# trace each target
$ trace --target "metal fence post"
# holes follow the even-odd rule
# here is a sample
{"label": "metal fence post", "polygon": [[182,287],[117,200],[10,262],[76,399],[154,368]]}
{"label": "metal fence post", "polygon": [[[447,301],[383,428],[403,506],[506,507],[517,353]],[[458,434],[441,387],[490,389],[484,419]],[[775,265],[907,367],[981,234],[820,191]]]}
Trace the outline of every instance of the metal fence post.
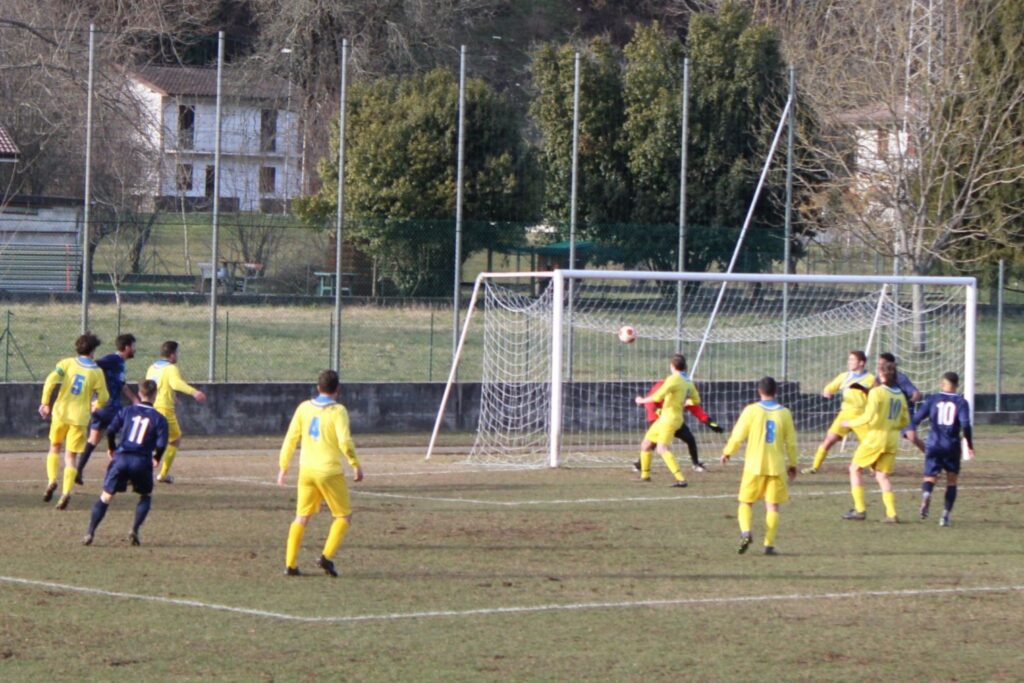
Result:
{"label": "metal fence post", "polygon": [[91,212],[91,169],[92,123],[94,80],[95,30],[95,25],[90,23],[89,35],[88,76],[87,93],[85,167],[83,221],[81,291],[81,331],[84,335],[89,329],[90,284],[92,264],[90,248],[91,234],[90,228]]}
{"label": "metal fence post", "polygon": [[219,250],[219,210],[221,166],[222,83],[224,54],[224,31],[218,33],[218,53],[216,83],[214,159],[214,191],[212,212],[211,271],[208,377],[210,382],[215,382],[217,315],[217,299]]}
{"label": "metal fence post", "polygon": [[1000,259],[998,267],[997,313],[996,350],[995,377],[995,412],[1001,412],[1002,376],[1003,354],[1003,319],[1005,276],[1005,260]]}

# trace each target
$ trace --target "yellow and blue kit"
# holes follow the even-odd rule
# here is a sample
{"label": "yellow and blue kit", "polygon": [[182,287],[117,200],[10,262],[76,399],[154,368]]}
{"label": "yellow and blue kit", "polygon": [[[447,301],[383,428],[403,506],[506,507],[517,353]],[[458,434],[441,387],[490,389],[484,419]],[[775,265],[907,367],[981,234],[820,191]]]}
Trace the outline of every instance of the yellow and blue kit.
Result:
{"label": "yellow and blue kit", "polygon": [[[855,372],[850,371],[838,374],[830,383],[825,386],[824,391],[834,395],[838,393],[841,397],[841,409],[827,431],[843,438],[850,432],[852,428],[842,426],[842,422],[850,421],[862,414],[867,401],[867,394],[863,389],[871,389],[875,382],[875,377],[870,373],[865,371]],[[853,429],[859,441],[863,440],[861,430]],[[860,385],[861,389],[853,385]]]}
{"label": "yellow and blue kit", "polygon": [[42,392],[41,404],[48,404],[54,387],[59,384],[60,388],[53,407],[50,434],[51,445],[60,445],[67,435],[69,450],[74,453],[81,453],[85,447],[85,432],[89,423],[95,395],[95,407],[100,408],[108,402],[109,396],[103,372],[92,358],[81,356],[62,359],[47,377]]}
{"label": "yellow and blue kit", "polygon": [[763,498],[770,503],[784,503],[789,499],[786,479],[787,467],[795,467],[797,462],[796,432],[790,411],[774,400],[763,400],[747,406],[741,414],[723,451],[723,455],[730,456],[736,452],[742,443],[746,442],[744,457],[744,471],[740,489],[739,500],[744,503],[752,503]]}
{"label": "yellow and blue kit", "polygon": [[296,448],[300,447],[297,515],[304,516],[314,514],[319,508],[321,500],[326,500],[334,517],[346,516],[351,513],[347,488],[343,474],[342,457],[354,468],[360,467],[351,435],[347,410],[330,397],[322,395],[300,404],[294,414],[280,452],[279,465],[281,470],[287,470]]}
{"label": "yellow and blue kit", "polygon": [[[182,434],[175,412],[175,392],[180,392],[192,396],[197,392],[196,388],[185,382],[176,364],[164,359],[160,359],[153,363],[147,370],[146,379],[155,381],[157,385],[157,392],[153,405],[156,410],[166,417],[168,422],[169,432],[169,438],[171,442],[177,441]],[[174,454],[169,454],[172,462]]]}
{"label": "yellow and blue kit", "polygon": [[876,471],[888,473],[892,471],[899,439],[900,430],[910,424],[906,399],[900,388],[880,385],[875,387],[869,392],[863,413],[849,422],[851,428],[864,427],[864,437],[853,457],[853,462],[860,467],[873,467]]}
{"label": "yellow and blue kit", "polygon": [[672,443],[675,433],[683,425],[683,409],[689,399],[695,405],[701,402],[695,386],[689,378],[682,374],[674,372],[667,377],[656,391],[648,397],[655,403],[661,403],[661,411],[658,419],[651,424],[645,436],[645,440],[658,444],[668,445]]}

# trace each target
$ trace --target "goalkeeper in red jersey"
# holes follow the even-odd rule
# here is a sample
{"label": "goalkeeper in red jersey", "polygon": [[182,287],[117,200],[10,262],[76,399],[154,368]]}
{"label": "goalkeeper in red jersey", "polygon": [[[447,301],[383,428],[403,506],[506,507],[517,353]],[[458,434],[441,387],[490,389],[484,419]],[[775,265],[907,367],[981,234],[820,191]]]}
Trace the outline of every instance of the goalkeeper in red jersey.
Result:
{"label": "goalkeeper in red jersey", "polygon": [[[676,432],[675,436],[683,441],[687,446],[692,463],[693,470],[699,472],[705,472],[706,468],[699,458],[699,453],[696,440],[692,432],[684,422]],[[685,406],[685,411],[691,413],[701,422],[718,434],[724,431],[703,409],[700,404],[700,398],[694,385],[694,391]],[[652,423],[657,420],[661,412],[661,403],[645,403],[647,423]],[[649,397],[656,393],[665,381],[660,379],[650,389],[647,395]],[[639,460],[634,463],[634,469],[639,472],[641,468]],[[677,373],[692,382],[685,371]]]}

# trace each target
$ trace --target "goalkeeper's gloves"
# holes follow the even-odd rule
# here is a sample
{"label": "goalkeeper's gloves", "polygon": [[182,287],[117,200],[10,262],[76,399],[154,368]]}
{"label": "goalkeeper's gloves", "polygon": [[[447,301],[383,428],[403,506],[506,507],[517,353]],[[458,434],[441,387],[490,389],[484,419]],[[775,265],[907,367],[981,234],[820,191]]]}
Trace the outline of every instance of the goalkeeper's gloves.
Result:
{"label": "goalkeeper's gloves", "polygon": [[709,420],[706,424],[709,429],[716,433],[721,433],[725,430],[718,423],[713,420]]}

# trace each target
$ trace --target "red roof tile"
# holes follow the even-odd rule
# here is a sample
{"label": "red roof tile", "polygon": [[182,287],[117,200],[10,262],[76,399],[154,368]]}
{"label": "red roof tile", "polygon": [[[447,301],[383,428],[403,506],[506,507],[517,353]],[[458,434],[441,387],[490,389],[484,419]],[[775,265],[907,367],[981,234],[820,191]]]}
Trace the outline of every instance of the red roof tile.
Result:
{"label": "red roof tile", "polygon": [[[216,68],[193,67],[153,66],[136,67],[129,69],[129,76],[153,90],[166,96],[216,97]],[[273,74],[242,70],[237,68],[225,67],[223,78],[224,97],[258,100],[285,100],[288,94],[288,81]]]}
{"label": "red roof tile", "polygon": [[20,156],[20,151],[4,127],[0,125],[0,159],[7,160],[15,160]]}

